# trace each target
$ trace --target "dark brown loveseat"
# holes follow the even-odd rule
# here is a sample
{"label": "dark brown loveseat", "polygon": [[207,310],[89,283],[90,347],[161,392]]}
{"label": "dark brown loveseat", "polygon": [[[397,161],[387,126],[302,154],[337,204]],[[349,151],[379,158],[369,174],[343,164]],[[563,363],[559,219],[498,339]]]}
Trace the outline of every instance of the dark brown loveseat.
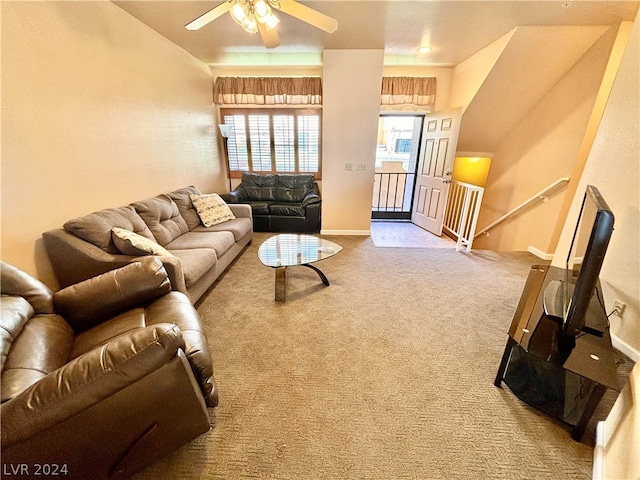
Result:
{"label": "dark brown loveseat", "polygon": [[249,204],[252,210],[253,224],[254,231],[265,232],[286,232],[315,233],[320,231],[321,225],[321,197],[318,185],[311,174],[266,174],[244,173],[240,184],[232,191],[220,196],[229,204]]}
{"label": "dark brown loveseat", "polygon": [[13,266],[0,262],[2,295],[0,322],[0,347],[2,402],[0,409],[2,466],[27,466],[20,478],[37,478],[36,464],[49,466],[39,474],[53,475],[55,470],[60,478],[89,479],[126,478],[209,429],[209,420],[206,407],[217,405],[217,393],[213,379],[211,357],[197,312],[184,293],[172,291],[166,271],[157,257],[146,257],[140,261],[53,293],[44,284]]}

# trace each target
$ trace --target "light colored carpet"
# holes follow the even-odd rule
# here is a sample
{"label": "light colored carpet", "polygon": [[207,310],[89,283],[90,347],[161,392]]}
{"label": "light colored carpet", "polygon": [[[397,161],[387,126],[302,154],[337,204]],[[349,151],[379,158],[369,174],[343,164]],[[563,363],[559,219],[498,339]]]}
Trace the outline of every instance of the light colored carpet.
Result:
{"label": "light colored carpet", "polygon": [[376,248],[369,237],[327,237],[345,247],[341,253],[318,264],[332,283],[323,287],[314,271],[300,267],[288,268],[287,303],[274,303],[274,271],[258,262],[257,249],[268,234],[256,234],[251,245],[198,305],[212,351],[215,376],[220,392],[220,406],[210,410],[212,430],[137,475],[135,479],[280,479],[285,480],[362,479],[591,479],[593,451],[590,443],[599,413],[595,416],[582,443],[574,442],[563,425],[519,401],[508,389],[495,388],[493,382],[507,337],[506,332],[531,264],[537,259],[528,253],[458,252],[448,249]]}

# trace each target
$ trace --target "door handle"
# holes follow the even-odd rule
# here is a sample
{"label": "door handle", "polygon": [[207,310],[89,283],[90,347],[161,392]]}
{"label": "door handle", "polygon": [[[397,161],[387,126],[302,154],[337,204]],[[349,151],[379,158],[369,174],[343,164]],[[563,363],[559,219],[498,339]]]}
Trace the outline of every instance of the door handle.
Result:
{"label": "door handle", "polygon": [[451,183],[451,180],[450,179],[442,178],[442,183],[447,184]]}

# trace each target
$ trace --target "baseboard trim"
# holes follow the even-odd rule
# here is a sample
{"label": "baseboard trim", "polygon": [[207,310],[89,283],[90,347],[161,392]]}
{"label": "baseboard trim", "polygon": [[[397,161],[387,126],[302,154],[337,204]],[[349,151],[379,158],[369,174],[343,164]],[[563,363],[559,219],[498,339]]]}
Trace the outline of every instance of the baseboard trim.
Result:
{"label": "baseboard trim", "polygon": [[549,261],[553,260],[553,254],[547,253],[540,250],[532,246],[529,246],[527,250],[531,253],[540,258],[544,260]]}
{"label": "baseboard trim", "polygon": [[328,230],[322,229],[320,233],[322,235],[349,235],[368,236],[372,235],[370,230]]}
{"label": "baseboard trim", "polygon": [[612,346],[635,362],[637,363],[640,359],[640,351],[633,347],[623,340],[618,337],[615,333],[610,333],[611,338]]}
{"label": "baseboard trim", "polygon": [[[606,448],[606,438],[605,431],[606,425],[605,421],[598,421],[596,428],[596,433],[593,462],[592,480],[604,480],[605,476],[605,464],[606,458],[605,454]],[[611,341],[613,347],[637,363],[640,359],[640,351],[621,339],[616,334],[611,333]]]}
{"label": "baseboard trim", "polygon": [[594,453],[593,463],[592,480],[604,480],[605,444],[605,421],[601,421],[597,423],[596,430],[596,435]]}

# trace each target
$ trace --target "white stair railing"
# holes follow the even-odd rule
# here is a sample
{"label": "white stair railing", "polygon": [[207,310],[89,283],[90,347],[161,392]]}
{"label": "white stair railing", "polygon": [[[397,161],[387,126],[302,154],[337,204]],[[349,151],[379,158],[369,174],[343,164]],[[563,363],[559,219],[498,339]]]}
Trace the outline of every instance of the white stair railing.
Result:
{"label": "white stair railing", "polygon": [[548,200],[548,194],[556,188],[569,182],[570,178],[568,177],[561,177],[550,185],[523,202],[474,235],[477,237],[483,234],[488,234],[488,231],[515,215],[525,208],[536,202]]}
{"label": "white stair railing", "polygon": [[457,243],[456,250],[460,251],[464,248],[467,252],[471,250],[478,217],[483,196],[484,188],[453,180],[451,184],[447,206],[444,219],[443,227],[457,238]]}

